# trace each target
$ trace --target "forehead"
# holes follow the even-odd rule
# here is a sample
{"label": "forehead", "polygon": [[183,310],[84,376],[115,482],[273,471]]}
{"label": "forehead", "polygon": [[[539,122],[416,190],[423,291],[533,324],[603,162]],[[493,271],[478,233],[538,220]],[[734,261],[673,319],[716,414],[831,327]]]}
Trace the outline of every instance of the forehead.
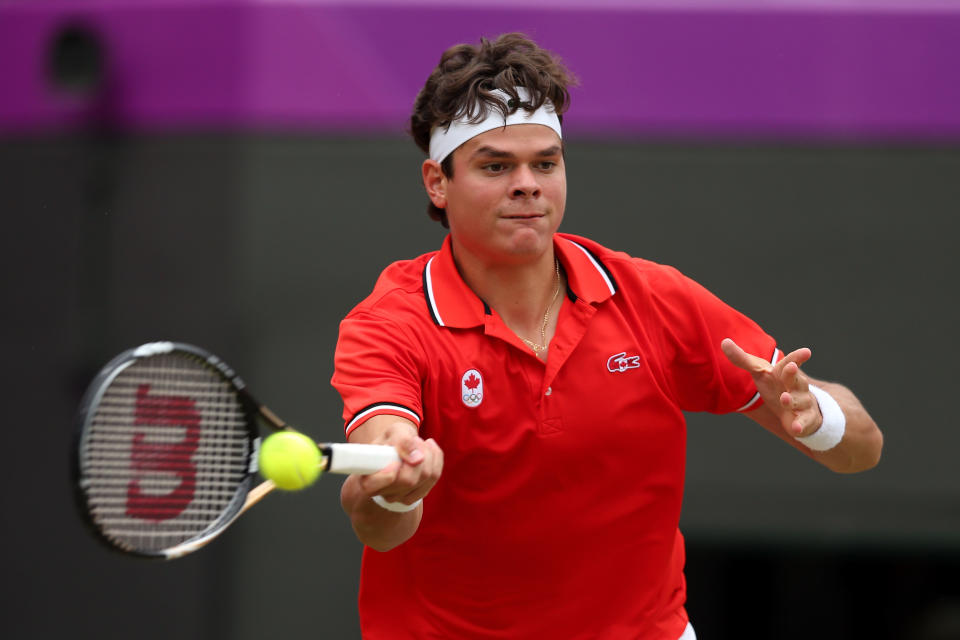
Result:
{"label": "forehead", "polygon": [[550,148],[561,146],[561,140],[558,134],[552,129],[546,126],[538,124],[517,124],[490,130],[474,137],[464,143],[459,149],[461,157],[468,157],[478,149],[487,148],[519,155],[526,153],[535,154]]}

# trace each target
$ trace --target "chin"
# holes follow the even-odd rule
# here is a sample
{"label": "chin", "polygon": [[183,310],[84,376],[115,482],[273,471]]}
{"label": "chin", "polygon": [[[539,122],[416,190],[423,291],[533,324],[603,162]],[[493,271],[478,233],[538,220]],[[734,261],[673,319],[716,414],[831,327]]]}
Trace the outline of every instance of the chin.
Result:
{"label": "chin", "polygon": [[512,234],[506,244],[506,252],[513,256],[522,257],[531,257],[540,255],[552,246],[553,232],[536,232],[531,229]]}

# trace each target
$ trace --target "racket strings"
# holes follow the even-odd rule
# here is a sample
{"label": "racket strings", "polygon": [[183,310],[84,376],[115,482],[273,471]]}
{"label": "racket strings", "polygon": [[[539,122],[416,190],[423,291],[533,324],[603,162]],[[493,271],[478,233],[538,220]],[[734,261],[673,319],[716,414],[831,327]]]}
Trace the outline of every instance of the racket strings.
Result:
{"label": "racket strings", "polygon": [[84,485],[93,520],[105,535],[121,548],[156,553],[201,535],[217,524],[236,501],[237,493],[248,474],[250,448],[246,414],[234,388],[219,372],[191,354],[175,352],[138,359],[121,371],[105,389],[93,415],[81,453]]}

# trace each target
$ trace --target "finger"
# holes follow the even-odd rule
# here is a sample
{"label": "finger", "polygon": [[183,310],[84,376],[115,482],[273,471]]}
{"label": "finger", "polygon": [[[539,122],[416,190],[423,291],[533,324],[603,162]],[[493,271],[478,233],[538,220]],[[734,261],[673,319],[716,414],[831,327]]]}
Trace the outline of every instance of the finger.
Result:
{"label": "finger", "polygon": [[413,488],[413,489],[397,498],[392,498],[390,500],[402,502],[409,505],[421,499],[426,497],[429,493],[433,486],[432,484],[428,485],[424,485]]}
{"label": "finger", "polygon": [[[402,473],[395,482],[379,493],[385,499],[392,502],[401,502],[406,504],[410,504],[427,495],[432,487],[434,483],[421,476],[412,477],[405,477]],[[411,470],[419,474],[422,468],[416,468],[406,467]]]}
{"label": "finger", "polygon": [[790,362],[781,369],[780,380],[785,389],[799,391],[804,390],[801,384],[799,366],[794,362]]}
{"label": "finger", "polygon": [[425,455],[422,448],[418,445],[417,445],[407,451],[406,455],[402,456],[405,462],[410,465],[418,465],[422,463],[425,458]]}
{"label": "finger", "polygon": [[796,416],[791,423],[790,428],[792,436],[797,437],[802,436],[804,429],[804,421],[798,416]]}
{"label": "finger", "polygon": [[400,500],[417,493],[425,488],[424,493],[429,490],[434,481],[428,471],[429,463],[425,464],[411,465],[404,463],[400,468],[393,482],[380,493],[383,497],[390,500]]}
{"label": "finger", "polygon": [[791,393],[785,391],[781,394],[779,398],[781,406],[785,409],[792,412],[795,411],[794,399]]}
{"label": "finger", "polygon": [[780,396],[780,402],[781,406],[795,413],[809,411],[814,405],[816,401],[810,393],[803,390],[784,391]]}
{"label": "finger", "polygon": [[797,411],[794,407],[795,402],[789,393],[784,392],[780,397],[780,402],[785,410],[781,415],[781,423],[785,431],[792,437],[797,437],[802,434],[804,422],[801,417],[803,415]]}
{"label": "finger", "polygon": [[771,367],[769,362],[763,359],[748,353],[741,348],[734,340],[727,338],[721,342],[721,349],[730,362],[736,366],[753,374],[760,374],[769,371]]}
{"label": "finger", "polygon": [[442,450],[434,439],[430,438],[425,443],[430,453],[430,459],[432,463],[430,470],[432,476],[438,479],[442,472],[444,461],[444,455]]}
{"label": "finger", "polygon": [[803,413],[798,410],[794,397],[790,394],[785,392],[780,398],[781,404],[785,409],[781,419],[785,429],[790,436],[795,437],[802,435],[804,428],[805,421],[803,419]]}
{"label": "finger", "polygon": [[815,398],[809,393],[797,392],[793,393],[785,392],[780,395],[780,404],[785,410],[783,422],[785,428],[791,436],[795,437],[807,434],[816,430],[822,421]]}
{"label": "finger", "polygon": [[375,495],[395,483],[402,466],[400,462],[393,462],[376,473],[362,476],[358,476],[360,487],[364,493],[371,495]]}
{"label": "finger", "polygon": [[393,443],[402,461],[409,465],[416,466],[422,463],[425,457],[424,450],[424,441],[416,435],[404,435]]}
{"label": "finger", "polygon": [[[798,393],[809,394],[809,379],[799,367],[796,367],[795,371],[793,372],[792,377],[785,386],[792,391]],[[810,397],[808,404],[814,400]]]}
{"label": "finger", "polygon": [[811,409],[798,414],[791,425],[795,431],[797,436],[809,435],[817,430],[822,422],[822,419],[818,410]]}
{"label": "finger", "polygon": [[439,479],[442,472],[443,462],[443,453],[434,440],[428,439],[424,444],[425,459],[423,463],[416,467],[406,466],[402,468],[395,484],[397,500],[410,504],[426,496],[432,489]]}
{"label": "finger", "polygon": [[782,371],[784,367],[792,363],[800,366],[809,360],[812,356],[812,351],[806,347],[802,347],[802,348],[792,351],[777,362],[777,366],[778,370]]}
{"label": "finger", "polygon": [[443,453],[439,446],[433,439],[428,439],[425,444],[428,453],[424,471],[424,477],[425,483],[429,485],[428,490],[434,486],[441,476],[443,468]]}

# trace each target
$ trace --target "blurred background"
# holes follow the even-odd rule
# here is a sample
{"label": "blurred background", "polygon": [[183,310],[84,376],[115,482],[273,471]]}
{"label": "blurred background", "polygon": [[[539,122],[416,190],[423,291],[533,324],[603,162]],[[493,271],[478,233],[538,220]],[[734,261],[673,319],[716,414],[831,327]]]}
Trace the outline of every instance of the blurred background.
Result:
{"label": "blurred background", "polygon": [[703,640],[738,638],[960,639],[960,477],[954,460],[960,441],[954,409],[960,179],[960,3],[928,0],[505,1],[361,0],[0,0],[0,195],[6,451],[0,509],[4,549],[0,631],[5,638],[227,638],[359,636],[355,604],[361,550],[338,506],[339,481],[330,478],[304,493],[271,496],[203,552],[169,564],[121,557],[100,546],[75,516],[68,467],[76,406],[90,378],[113,354],[146,341],[168,338],[198,344],[225,358],[273,410],[319,440],[342,440],[341,403],[329,384],[338,321],[365,296],[386,264],[440,247],[444,229],[427,218],[419,171],[422,156],[403,132],[414,97],[446,47],[519,30],[560,55],[580,79],[565,124],[569,194],[564,230],[679,268],[761,323],[787,349],[812,346],[811,375],[844,382],[856,391],[886,434],[884,460],[869,474],[834,476],[739,417],[690,416],[689,459],[683,526],[688,542],[689,612]]}

